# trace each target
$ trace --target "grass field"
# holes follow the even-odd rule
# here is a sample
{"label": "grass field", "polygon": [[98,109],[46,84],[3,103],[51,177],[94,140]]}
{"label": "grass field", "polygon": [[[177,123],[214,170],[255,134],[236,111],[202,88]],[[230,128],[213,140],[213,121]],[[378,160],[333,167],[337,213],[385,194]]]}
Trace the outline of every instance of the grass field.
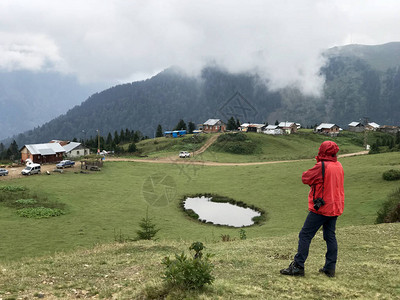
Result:
{"label": "grass field", "polygon": [[[308,187],[301,183],[301,173],[315,164],[313,160],[297,162],[250,166],[222,166],[214,167],[201,165],[155,164],[131,162],[106,162],[101,172],[89,174],[69,173],[48,176],[42,175],[0,182],[1,185],[24,185],[34,192],[65,204],[67,214],[49,219],[28,219],[17,216],[14,209],[0,206],[0,260],[7,261],[14,260],[29,256],[34,257],[58,252],[90,247],[99,243],[113,242],[121,233],[124,237],[135,238],[139,221],[145,216],[147,207],[151,217],[160,229],[158,236],[161,240],[199,240],[206,242],[220,240],[221,234],[238,235],[238,229],[201,224],[187,218],[178,210],[178,200],[186,194],[211,193],[227,196],[264,209],[267,213],[267,221],[264,225],[246,228],[248,238],[282,236],[297,232],[301,227],[307,212],[307,199]],[[341,158],[345,173],[345,188],[346,198],[345,211],[338,221],[338,227],[374,224],[377,210],[388,194],[398,186],[398,182],[390,182],[382,180],[382,173],[387,170],[400,167],[400,157],[398,153]],[[161,201],[154,204],[159,195],[169,195]],[[160,178],[165,179],[166,185],[156,184]],[[152,180],[155,185],[152,191],[148,185]]]}
{"label": "grass field", "polygon": [[62,253],[38,259],[26,259],[22,262],[2,263],[0,274],[0,298],[5,299],[32,299],[36,298],[57,299],[93,298],[112,299],[277,299],[400,299],[400,255],[398,249],[400,241],[400,223],[363,226],[351,226],[338,228],[337,235],[339,246],[339,256],[335,278],[329,278],[317,272],[324,262],[325,245],[321,232],[317,233],[312,243],[303,278],[293,278],[280,275],[279,270],[288,266],[297,247],[297,234],[293,233],[278,237],[256,238],[226,242],[206,242],[206,253],[214,254],[211,260],[215,266],[213,272],[215,279],[214,284],[201,291],[185,291],[168,287],[162,281],[163,270],[162,259],[175,253],[187,252],[191,242],[166,240],[160,241],[143,241],[120,244],[99,245],[89,250],[82,250],[67,254]]}

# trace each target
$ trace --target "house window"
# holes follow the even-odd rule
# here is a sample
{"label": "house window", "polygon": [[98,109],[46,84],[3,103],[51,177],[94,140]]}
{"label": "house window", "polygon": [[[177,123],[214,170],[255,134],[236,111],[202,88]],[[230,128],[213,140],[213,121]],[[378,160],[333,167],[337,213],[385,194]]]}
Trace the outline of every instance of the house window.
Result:
{"label": "house window", "polygon": [[77,154],[78,156],[80,154],[78,149]]}

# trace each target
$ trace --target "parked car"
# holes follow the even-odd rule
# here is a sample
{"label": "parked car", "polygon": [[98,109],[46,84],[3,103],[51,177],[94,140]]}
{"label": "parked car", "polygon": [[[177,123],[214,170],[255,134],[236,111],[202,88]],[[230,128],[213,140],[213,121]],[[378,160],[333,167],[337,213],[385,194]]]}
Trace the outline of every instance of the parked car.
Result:
{"label": "parked car", "polygon": [[190,157],[190,153],[186,151],[182,151],[179,153],[179,157],[182,158],[189,158]]}
{"label": "parked car", "polygon": [[3,168],[0,168],[0,176],[4,176],[8,175],[9,172],[7,172],[9,171]]}
{"label": "parked car", "polygon": [[61,169],[69,167],[73,167],[75,164],[75,162],[70,160],[64,160],[59,163],[55,166],[59,169]]}
{"label": "parked car", "polygon": [[38,164],[32,163],[24,168],[21,172],[22,175],[26,175],[39,174],[41,172],[41,168],[40,164]]}

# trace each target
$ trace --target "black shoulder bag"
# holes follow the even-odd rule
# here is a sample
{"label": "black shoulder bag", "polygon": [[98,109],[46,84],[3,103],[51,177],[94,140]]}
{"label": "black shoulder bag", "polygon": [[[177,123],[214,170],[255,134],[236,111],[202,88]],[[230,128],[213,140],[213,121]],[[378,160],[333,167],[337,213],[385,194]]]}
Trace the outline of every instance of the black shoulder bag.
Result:
{"label": "black shoulder bag", "polygon": [[324,205],[325,203],[323,199],[324,191],[324,184],[325,168],[324,161],[321,161],[322,167],[322,176],[323,180],[322,187],[322,197],[320,198],[315,199],[315,186],[314,189],[313,200],[314,206],[313,206],[316,211],[318,211],[320,207]]}

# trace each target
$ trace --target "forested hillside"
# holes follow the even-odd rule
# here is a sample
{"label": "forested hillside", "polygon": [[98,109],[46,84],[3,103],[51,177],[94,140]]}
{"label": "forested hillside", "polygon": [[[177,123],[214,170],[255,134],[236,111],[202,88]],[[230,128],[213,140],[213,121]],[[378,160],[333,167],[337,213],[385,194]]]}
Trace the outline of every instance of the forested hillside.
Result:
{"label": "forested hillside", "polygon": [[199,78],[189,77],[175,68],[168,69],[148,80],[120,85],[92,95],[87,101],[40,127],[15,137],[18,144],[44,142],[54,139],[88,138],[96,135],[97,128],[103,134],[123,129],[139,130],[152,138],[159,123],[164,130],[173,128],[180,119],[198,124],[210,118],[220,118],[226,121],[230,116],[234,116],[244,122],[266,122],[273,123],[277,120],[285,120],[299,122],[306,126],[321,122],[332,122],[344,127],[352,121],[357,121],[365,117],[380,124],[399,125],[400,105],[400,43],[391,43],[386,45],[374,46],[353,45],[331,49],[325,53],[327,63],[320,71],[326,78],[323,95],[319,98],[302,95],[299,90],[290,87],[277,91],[270,91],[265,83],[257,75],[247,74],[231,74],[216,67],[206,67]]}

